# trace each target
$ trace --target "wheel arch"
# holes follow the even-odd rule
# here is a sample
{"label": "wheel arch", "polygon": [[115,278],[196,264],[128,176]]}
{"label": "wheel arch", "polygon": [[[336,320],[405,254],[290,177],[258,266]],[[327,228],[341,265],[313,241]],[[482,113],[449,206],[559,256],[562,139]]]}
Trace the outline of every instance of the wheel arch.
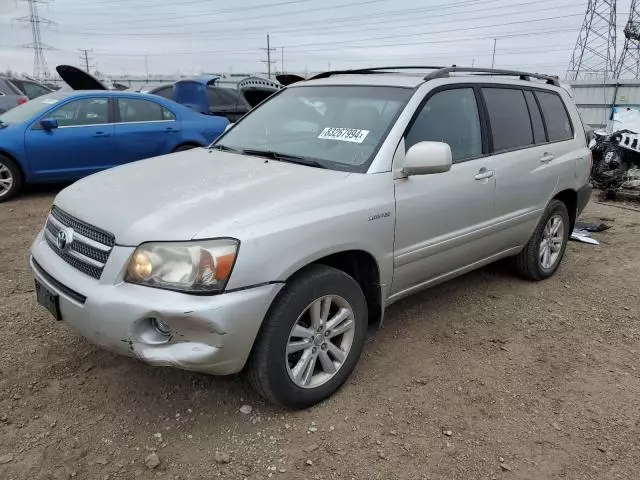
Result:
{"label": "wheel arch", "polygon": [[24,167],[20,161],[18,160],[16,156],[5,150],[1,148],[0,149],[0,156],[3,156],[9,159],[14,162],[14,163],[17,167],[22,177],[22,179],[23,183],[28,181],[26,180],[28,180]]}
{"label": "wheel arch", "polygon": [[287,277],[286,282],[288,282],[300,272],[312,265],[325,265],[340,270],[349,275],[359,284],[365,296],[367,303],[369,318],[369,326],[375,326],[379,325],[382,319],[382,308],[383,304],[380,271],[380,268],[376,259],[370,252],[358,249],[351,249],[332,253],[308,262]]}
{"label": "wheel arch", "polygon": [[577,218],[578,196],[577,191],[570,189],[566,189],[556,194],[553,198],[553,200],[558,200],[564,203],[566,207],[569,214],[570,224],[570,231],[572,231],[575,224]]}

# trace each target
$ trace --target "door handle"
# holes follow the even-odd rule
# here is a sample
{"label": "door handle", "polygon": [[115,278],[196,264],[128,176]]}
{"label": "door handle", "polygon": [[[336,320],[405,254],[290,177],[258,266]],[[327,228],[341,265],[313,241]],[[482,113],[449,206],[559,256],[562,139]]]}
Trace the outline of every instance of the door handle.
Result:
{"label": "door handle", "polygon": [[548,153],[544,153],[544,155],[540,158],[540,162],[545,164],[548,163],[549,163],[556,157],[552,154]]}
{"label": "door handle", "polygon": [[104,137],[109,137],[110,135],[109,133],[99,132],[101,131],[97,132],[92,136],[97,138]]}
{"label": "door handle", "polygon": [[495,172],[491,170],[487,170],[483,167],[484,168],[480,169],[479,173],[474,176],[475,180],[482,180],[492,178],[495,174]]}
{"label": "door handle", "polygon": [[168,127],[164,130],[168,133],[177,133],[178,131],[179,130],[172,128],[174,127]]}

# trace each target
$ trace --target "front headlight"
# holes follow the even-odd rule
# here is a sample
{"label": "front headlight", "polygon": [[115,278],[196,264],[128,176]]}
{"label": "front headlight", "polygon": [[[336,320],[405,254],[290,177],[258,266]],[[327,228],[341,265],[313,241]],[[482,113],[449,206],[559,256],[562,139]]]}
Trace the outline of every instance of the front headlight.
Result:
{"label": "front headlight", "polygon": [[217,239],[186,242],[176,242],[146,243],[139,246],[130,259],[125,278],[126,282],[194,294],[210,294],[222,291],[227,283],[233,267],[238,249],[239,243],[236,239]]}

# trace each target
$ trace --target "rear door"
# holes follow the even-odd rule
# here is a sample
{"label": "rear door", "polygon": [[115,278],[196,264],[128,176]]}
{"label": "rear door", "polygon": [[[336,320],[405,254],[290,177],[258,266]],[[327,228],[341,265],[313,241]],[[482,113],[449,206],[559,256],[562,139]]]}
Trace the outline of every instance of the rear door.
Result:
{"label": "rear door", "polygon": [[117,97],[115,110],[116,118],[115,130],[117,163],[121,164],[168,153],[174,149],[180,139],[180,124],[175,115],[170,109],[146,98]]}
{"label": "rear door", "polygon": [[517,247],[527,241],[558,182],[558,172],[550,160],[554,150],[548,143],[543,121],[533,92],[518,86],[492,85],[481,89],[487,112],[488,121],[491,133],[491,150],[496,172],[496,218],[505,233],[496,238],[496,247],[500,250]]}
{"label": "rear door", "polygon": [[59,127],[49,131],[42,129],[39,122],[40,118],[25,132],[25,145],[29,161],[35,175],[40,181],[51,180],[65,180],[79,178],[113,166],[115,154],[113,133],[114,129],[112,112],[108,96],[85,97],[69,101],[47,114],[47,118],[56,118]]}
{"label": "rear door", "polygon": [[493,239],[495,182],[493,160],[488,154],[488,142],[482,131],[482,112],[478,106],[479,91],[469,84],[432,92],[410,125],[405,138],[405,150],[421,141],[434,141],[448,143],[452,149],[453,165],[449,172],[430,175],[418,175],[396,180],[395,186],[396,204],[396,228],[392,293],[401,294],[489,257],[496,251]]}

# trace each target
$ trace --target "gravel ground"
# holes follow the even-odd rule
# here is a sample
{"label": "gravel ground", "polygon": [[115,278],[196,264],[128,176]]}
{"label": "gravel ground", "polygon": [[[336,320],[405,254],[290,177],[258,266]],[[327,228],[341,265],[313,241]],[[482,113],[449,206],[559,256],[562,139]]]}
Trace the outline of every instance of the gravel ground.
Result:
{"label": "gravel ground", "polygon": [[85,479],[433,479],[623,479],[640,478],[640,328],[640,212],[591,203],[583,219],[607,218],[615,227],[596,236],[601,246],[570,243],[562,268],[552,280],[533,284],[513,277],[503,265],[491,266],[420,294],[390,307],[383,329],[372,333],[354,375],[334,397],[312,409],[291,413],[266,404],[250,391],[241,377],[212,377],[165,368],[156,368],[99,350],[53,319],[36,303],[32,279],[27,268],[27,250],[36,232],[42,226],[54,192],[40,191],[0,206],[0,480]]}

